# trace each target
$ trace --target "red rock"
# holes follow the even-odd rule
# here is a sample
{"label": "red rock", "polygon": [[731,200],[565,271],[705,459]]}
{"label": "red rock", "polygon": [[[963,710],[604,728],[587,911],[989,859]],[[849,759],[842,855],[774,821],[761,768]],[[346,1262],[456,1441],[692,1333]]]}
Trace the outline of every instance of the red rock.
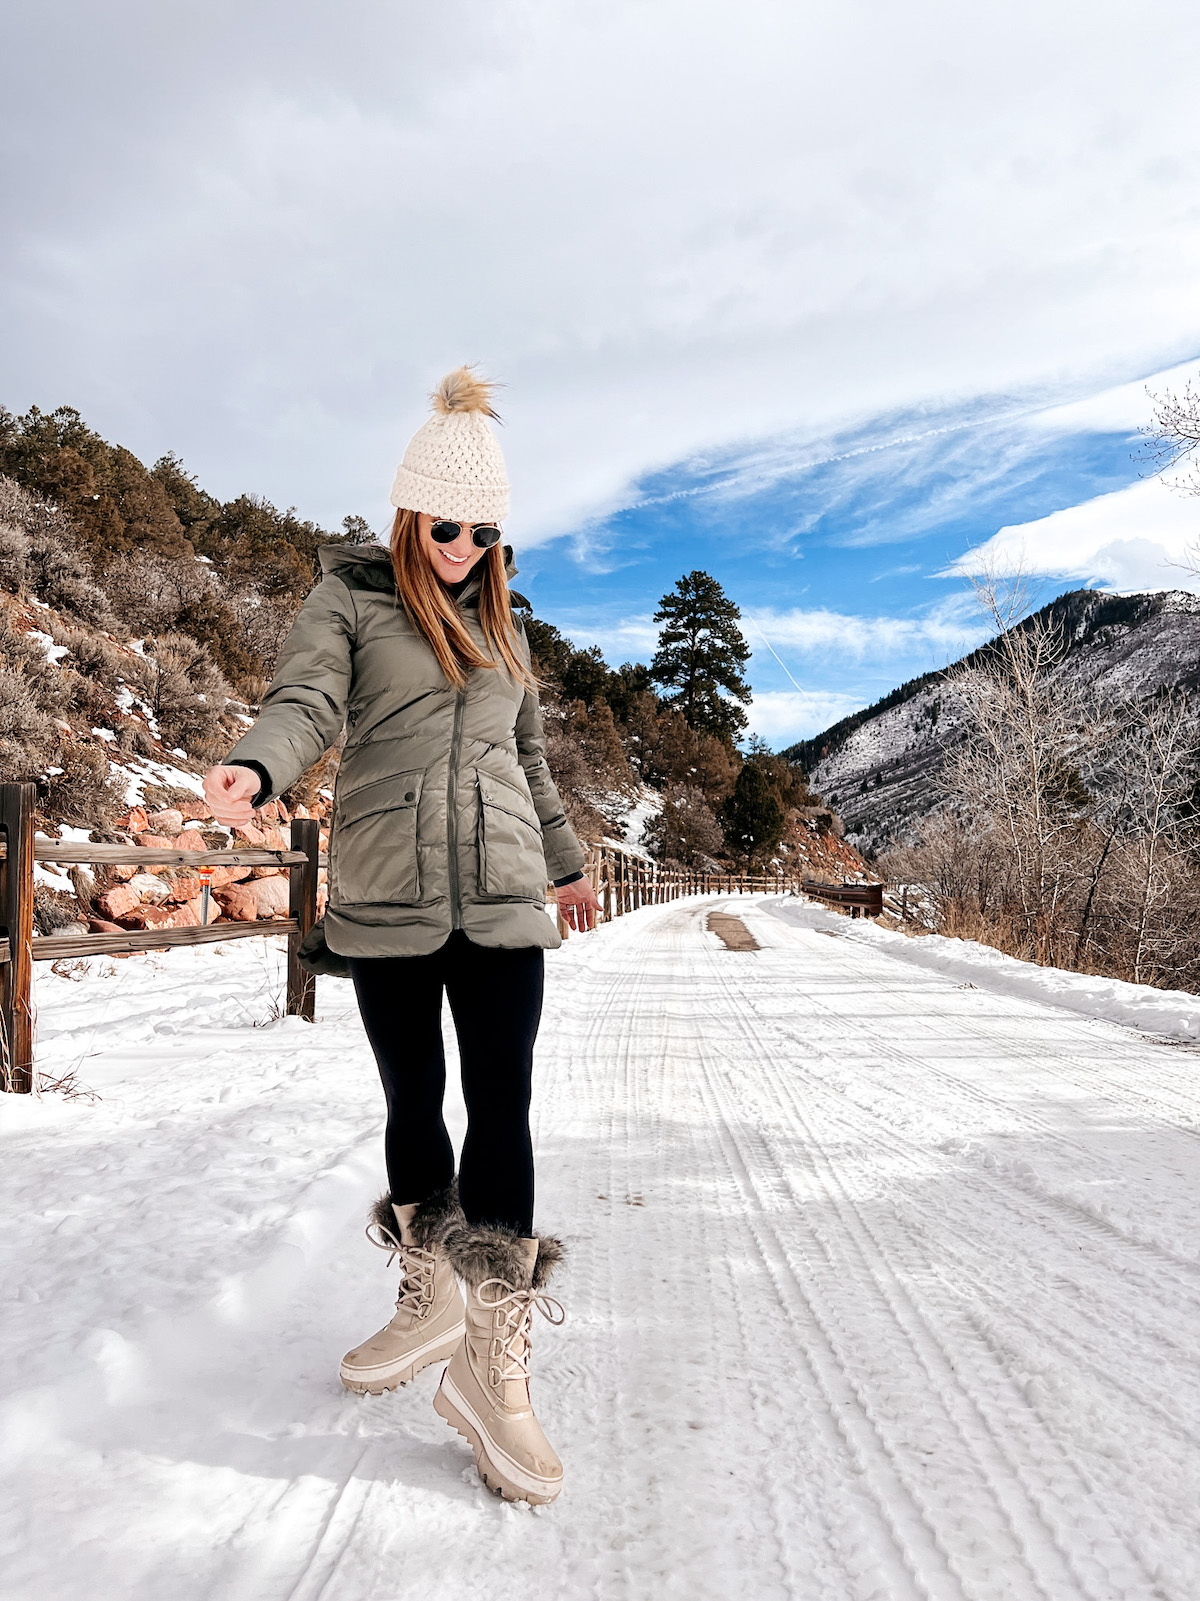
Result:
{"label": "red rock", "polygon": [[116,827],[134,833],[139,833],[146,829],[148,820],[145,810],[139,806],[131,807],[125,816],[117,821]]}
{"label": "red rock", "polygon": [[119,920],[123,928],[130,931],[152,930],[168,926],[171,921],[171,909],[163,905],[154,905],[144,904],[122,916]]}
{"label": "red rock", "polygon": [[203,880],[196,873],[190,873],[170,881],[169,886],[169,899],[173,902],[178,904],[190,901],[200,895],[203,887]]}
{"label": "red rock", "polygon": [[211,870],[210,883],[214,889],[228,885],[245,881],[253,875],[253,869],[245,866],[214,866]]}
{"label": "red rock", "polygon": [[181,813],[184,820],[209,821],[212,817],[211,809],[203,799],[197,798],[179,802],[177,808]]}
{"label": "red rock", "polygon": [[283,869],[273,866],[259,866],[252,869],[250,876],[256,879],[281,875]]}
{"label": "red rock", "polygon": [[147,821],[148,827],[156,834],[173,838],[183,829],[183,817],[181,812],[173,807],[148,815]]}
{"label": "red rock", "polygon": [[291,816],[288,811],[282,800],[276,800],[274,803],[279,819],[282,824],[290,824]]}
{"label": "red rock", "polygon": [[272,877],[252,880],[249,887],[258,909],[258,916],[264,918],[278,916],[287,917],[289,907],[289,887],[286,879],[281,873]]}
{"label": "red rock", "polygon": [[183,927],[200,926],[202,922],[201,907],[201,898],[197,897],[184,904],[170,908],[170,927]]}
{"label": "red rock", "polygon": [[279,821],[278,805],[277,801],[270,801],[258,810],[258,815],[261,822],[267,824],[275,824]]}
{"label": "red rock", "polygon": [[120,933],[124,931],[118,923],[97,917],[90,917],[88,923],[88,929],[90,933]]}
{"label": "red rock", "polygon": [[255,921],[258,915],[257,902],[251,890],[239,884],[231,884],[215,892],[214,897],[228,918],[238,921]]}
{"label": "red rock", "polygon": [[108,919],[116,921],[139,905],[139,895],[126,884],[118,884],[106,890],[97,897],[96,903],[99,910]]}
{"label": "red rock", "polygon": [[233,826],[233,832],[235,837],[252,846],[261,846],[264,841],[264,832],[253,824],[239,824]]}
{"label": "red rock", "polygon": [[197,850],[205,850],[209,848],[200,831],[194,828],[187,828],[180,833],[174,843],[178,849]]}

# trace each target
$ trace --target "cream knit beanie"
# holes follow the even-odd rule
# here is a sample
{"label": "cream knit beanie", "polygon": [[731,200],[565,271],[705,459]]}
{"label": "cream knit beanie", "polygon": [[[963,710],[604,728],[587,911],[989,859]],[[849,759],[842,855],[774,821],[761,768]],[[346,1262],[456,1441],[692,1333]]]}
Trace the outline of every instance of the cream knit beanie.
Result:
{"label": "cream knit beanie", "polygon": [[413,435],[397,471],[390,498],[394,506],[450,520],[479,523],[500,521],[509,510],[509,489],[502,452],[487,419],[498,419],[490,401],[494,386],[464,366],[445,376],[431,397],[435,414]]}

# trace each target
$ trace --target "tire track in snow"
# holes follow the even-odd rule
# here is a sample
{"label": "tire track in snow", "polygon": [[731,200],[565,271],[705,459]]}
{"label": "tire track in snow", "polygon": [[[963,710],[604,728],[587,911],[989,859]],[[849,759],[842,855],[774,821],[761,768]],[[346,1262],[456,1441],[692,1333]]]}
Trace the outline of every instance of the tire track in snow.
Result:
{"label": "tire track in snow", "polygon": [[[644,1596],[647,1572],[658,1572],[661,1595],[720,1594],[721,1552],[703,1553],[720,1533],[720,1523],[694,1529],[697,1550],[665,1557],[662,1533],[681,1522],[699,1524],[688,1504],[688,1484],[708,1477],[718,1490],[731,1471],[713,1460],[709,1444],[713,1416],[727,1406],[721,1385],[712,1381],[710,1351],[736,1346],[737,1338],[707,1329],[706,1311],[728,1307],[727,1252],[698,1252],[694,1214],[661,1202],[665,1193],[712,1186],[689,1128],[688,1149],[662,1116],[674,1073],[666,1032],[652,1022],[679,1007],[668,951],[657,938],[648,951],[627,923],[610,950],[587,961],[587,1017],[582,1036],[565,1047],[549,1093],[540,1094],[539,1131],[563,1114],[599,1123],[594,1162],[581,1167],[574,1190],[580,1217],[599,1216],[608,1229],[588,1229],[605,1272],[589,1276],[589,1317],[606,1312],[618,1327],[601,1337],[599,1357],[609,1376],[606,1405],[594,1419],[606,1438],[591,1471],[602,1476],[608,1534],[622,1555],[621,1594]],[[777,1531],[764,1519],[749,1559],[764,1597],[798,1592],[773,1585],[772,1570],[786,1571],[786,1555]],[[680,1338],[680,1322],[690,1323],[699,1309],[694,1338],[705,1360],[697,1364]],[[669,1387],[673,1374],[683,1377],[683,1407],[671,1407]],[[581,1484],[578,1466],[572,1475],[578,1490],[597,1494],[595,1482]],[[585,1288],[573,1273],[568,1281],[574,1298]],[[698,1472],[697,1456],[712,1462],[710,1473]],[[631,1313],[635,1326],[628,1334],[621,1327]],[[675,1457],[689,1461],[683,1480]],[[559,1016],[552,1006],[549,1024],[553,1033]],[[766,1505],[765,1485],[753,1489]]]}
{"label": "tire track in snow", "polygon": [[[1109,1506],[1108,1512],[1116,1515],[1115,1520],[1118,1524],[1124,1521],[1126,1539],[1127,1557],[1124,1565],[1128,1567],[1128,1557],[1133,1557],[1141,1571],[1125,1575],[1125,1585],[1132,1584],[1135,1588],[1129,1593],[1158,1595],[1167,1594],[1176,1594],[1174,1590],[1159,1588],[1158,1578],[1152,1579],[1150,1575],[1160,1575],[1161,1565],[1155,1553],[1144,1549],[1145,1543],[1141,1536],[1140,1522],[1119,1516],[1124,1511],[1119,1496],[1117,1501]],[[1064,1220],[1052,1216],[1048,1219],[1041,1220],[1046,1226],[1045,1243],[1050,1243],[1056,1234],[1062,1233],[1061,1225]],[[806,1085],[806,1090],[816,1094],[819,1099],[823,1096],[828,1098],[830,1087],[819,1080]],[[1116,1593],[1125,1593],[1118,1576],[1110,1565],[1105,1582],[1114,1588]],[[1186,1461],[1180,1460],[1177,1465],[1185,1483],[1194,1478],[1194,1473],[1188,1469]],[[861,1126],[857,1131],[859,1138],[864,1138],[869,1131],[867,1121],[860,1108],[859,1117]],[[1144,1437],[1146,1436],[1145,1419],[1141,1415],[1130,1421],[1139,1425],[1135,1432]],[[1088,1473],[1084,1475],[1092,1486],[1095,1476],[1093,1470],[1096,1466],[1097,1460],[1094,1455],[1090,1460]],[[1124,1487],[1126,1499],[1137,1505],[1136,1490],[1132,1498],[1129,1493],[1134,1487],[1126,1482]],[[1172,1499],[1169,1485],[1165,1482],[1161,1493],[1164,1503],[1169,1503]],[[1183,1511],[1184,1502],[1181,1497],[1176,1509],[1176,1522],[1182,1516],[1186,1519],[1186,1515]],[[1114,1543],[1110,1536],[1106,1543],[1110,1550],[1110,1561],[1115,1560],[1118,1567],[1122,1566],[1119,1556],[1113,1559],[1111,1548]],[[898,1258],[903,1258],[903,1240],[895,1247]],[[1077,1225],[1081,1222],[1088,1223],[1088,1219],[1069,1218],[1065,1220]],[[1155,1287],[1161,1300],[1164,1287],[1161,1280]],[[1101,1469],[1106,1461],[1106,1453],[1101,1452],[1098,1459]],[[1147,1465],[1154,1460],[1154,1452],[1148,1448]],[[977,1283],[987,1284],[987,1275],[980,1274]],[[1083,1472],[1077,1452],[1075,1458],[1076,1468]],[[1063,1431],[1061,1427],[1063,1420],[1061,1416],[1057,1419],[1060,1435]],[[844,1126],[846,1109],[844,1099],[842,1105]],[[1154,1053],[1151,1045],[1146,1054],[1152,1058]],[[1185,1588],[1177,1592],[1182,1595],[1186,1595],[1190,1592]],[[981,1215],[986,1218],[990,1209],[986,1207]],[[967,1243],[966,1236],[960,1234],[963,1245]],[[945,1235],[939,1234],[939,1242],[944,1243]],[[976,1253],[976,1267],[980,1258],[980,1253]],[[1011,1204],[1013,1198],[1009,1196],[1004,1198]],[[1128,1242],[1121,1240],[1122,1246],[1127,1246]],[[1170,1429],[1169,1434],[1178,1432]],[[939,1219],[939,1229],[943,1225]],[[1191,1366],[1190,1361],[1184,1371]],[[1111,1593],[1107,1588],[1103,1593]],[[882,967],[886,968],[886,963],[882,963]],[[1169,1469],[1167,1479],[1171,1477]],[[1153,1432],[1149,1439],[1153,1440]],[[893,1149],[897,1148],[893,1142]],[[1042,1199],[1035,1197],[1035,1201]],[[1097,1543],[1097,1550],[1101,1546]]]}
{"label": "tire track in snow", "polygon": [[[770,1094],[779,1113],[795,1117],[806,1134],[824,1198],[833,1203],[838,1227],[811,1231],[820,1252],[809,1257],[810,1297],[814,1292],[812,1267],[823,1257],[834,1285],[825,1284],[827,1335],[834,1358],[850,1366],[847,1353],[862,1336],[847,1334],[851,1305],[856,1325],[868,1314],[876,1320],[871,1342],[875,1356],[890,1346],[888,1366],[908,1367],[908,1378],[892,1374],[891,1383],[928,1398],[921,1423],[926,1433],[920,1452],[932,1461],[915,1474],[911,1441],[896,1439],[897,1424],[912,1428],[912,1416],[887,1419],[878,1399],[860,1392],[863,1412],[873,1416],[878,1442],[923,1527],[914,1541],[912,1519],[905,1530],[908,1563],[929,1562],[921,1534],[931,1538],[945,1567],[929,1578],[936,1590],[972,1597],[1011,1595],[1018,1565],[1025,1567],[1034,1595],[1059,1595],[1083,1582],[1035,1511],[1010,1456],[988,1428],[976,1396],[970,1395],[958,1374],[962,1352],[952,1357],[889,1264],[889,1248],[872,1228],[829,1159],[811,1122],[778,1094],[777,1070],[785,1061],[768,1042],[753,1015],[741,1005],[730,967],[717,968],[727,1008],[739,1012],[751,1044],[758,1047],[756,1085]],[[747,1146],[759,1145],[758,1161],[746,1168],[783,1169],[767,1141],[746,1136]],[[848,1265],[853,1269],[853,1294],[838,1295]],[[943,1469],[940,1483],[926,1484],[933,1460]],[[722,1075],[709,1069],[714,1094],[720,1101]],[[725,1124],[732,1132],[735,1122],[725,1107]],[[873,1311],[866,1306],[867,1295],[877,1303]],[[962,1470],[974,1467],[974,1483]],[[967,1540],[962,1533],[977,1525]],[[950,1573],[958,1579],[946,1588]]]}

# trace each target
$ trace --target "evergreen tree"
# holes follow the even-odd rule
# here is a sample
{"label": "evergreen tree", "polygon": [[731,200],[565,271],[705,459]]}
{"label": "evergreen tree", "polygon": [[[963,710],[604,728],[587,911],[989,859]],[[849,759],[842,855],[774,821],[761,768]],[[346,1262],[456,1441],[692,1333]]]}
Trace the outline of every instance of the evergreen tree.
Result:
{"label": "evergreen tree", "polygon": [[653,620],[664,624],[659,636],[658,649],[651,665],[651,678],[677,693],[667,699],[696,732],[711,734],[732,744],[747,722],[742,706],[751,700],[751,691],[740,670],[752,654],[738,626],[740,611],[716,580],[703,571],[694,571],[678,580],[673,591],[663,597]]}
{"label": "evergreen tree", "polygon": [[769,855],[782,838],[786,816],[784,807],[772,777],[753,758],[744,764],[736,781],[733,792],[722,809],[727,844],[750,863],[757,857]]}
{"label": "evergreen tree", "polygon": [[362,544],[374,542],[376,536],[369,523],[365,518],[358,514],[350,514],[343,518],[342,525],[347,542],[353,544]]}

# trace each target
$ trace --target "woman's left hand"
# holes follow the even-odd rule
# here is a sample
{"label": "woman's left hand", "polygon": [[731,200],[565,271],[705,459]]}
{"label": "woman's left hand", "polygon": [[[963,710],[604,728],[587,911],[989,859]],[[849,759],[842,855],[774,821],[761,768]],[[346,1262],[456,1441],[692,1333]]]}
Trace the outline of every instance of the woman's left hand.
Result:
{"label": "woman's left hand", "polygon": [[589,879],[585,876],[575,881],[557,888],[555,892],[560,914],[569,927],[578,932],[591,930],[595,925],[597,915],[601,909],[596,893]]}

